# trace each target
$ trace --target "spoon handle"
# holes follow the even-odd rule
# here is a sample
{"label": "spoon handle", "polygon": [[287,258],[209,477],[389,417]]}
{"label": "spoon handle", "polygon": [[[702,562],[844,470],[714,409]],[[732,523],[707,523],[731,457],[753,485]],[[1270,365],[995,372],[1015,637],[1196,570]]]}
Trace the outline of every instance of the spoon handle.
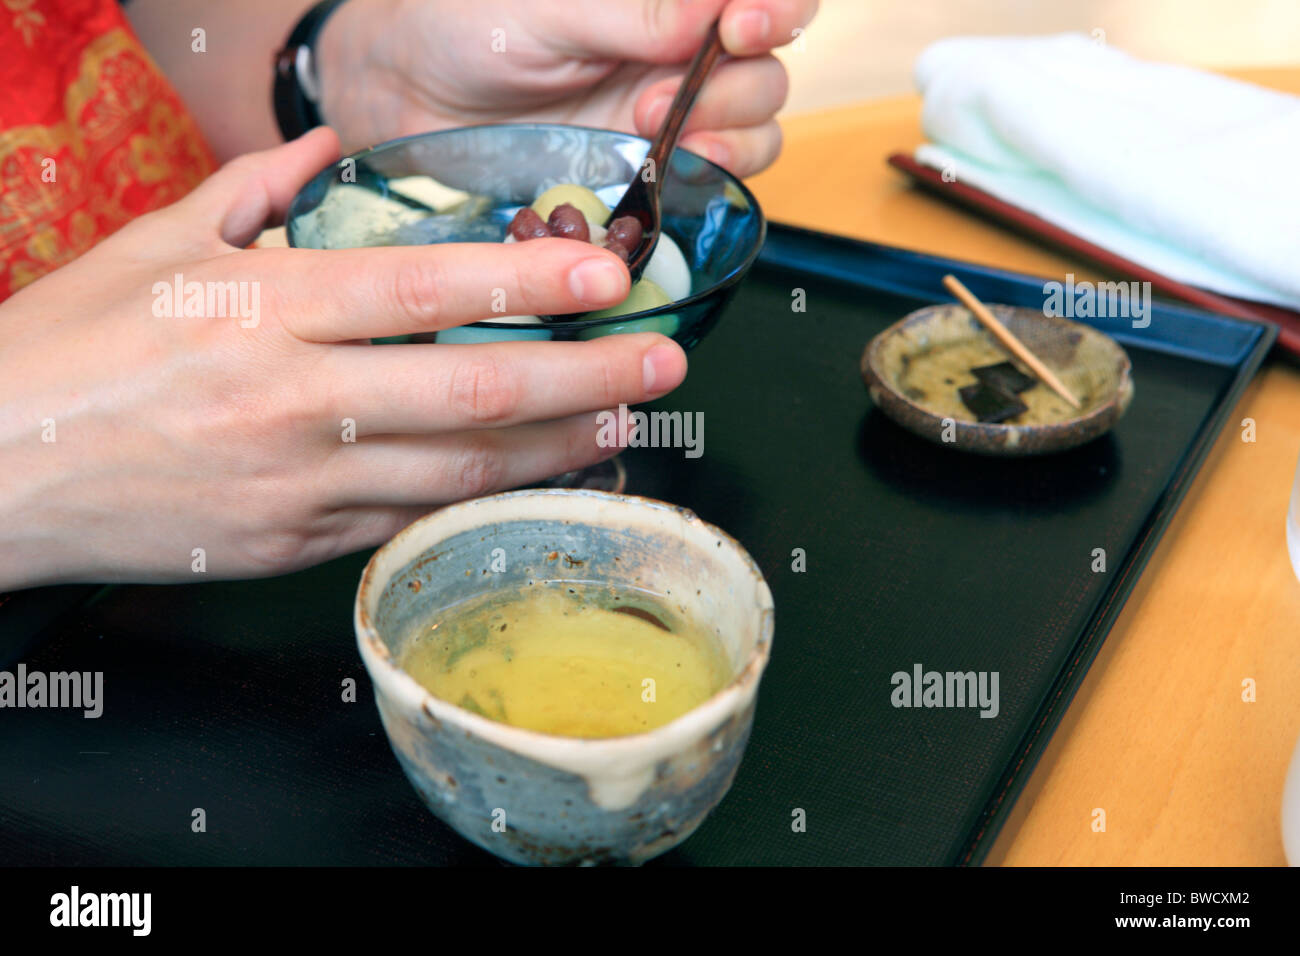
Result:
{"label": "spoon handle", "polygon": [[723,49],[719,31],[719,21],[715,20],[710,27],[702,45],[691,62],[684,78],[665,116],[663,124],[647,154],[647,159],[653,161],[656,174],[665,167],[668,158],[674,148],[693,105],[705,81],[722,53]]}
{"label": "spoon handle", "polygon": [[719,30],[719,23],[716,19],[710,27],[670,105],[660,129],[649,147],[639,174],[634,176],[614,209],[606,219],[607,227],[622,218],[631,217],[641,226],[641,236],[635,247],[627,250],[626,262],[633,282],[638,281],[656,247],[661,231],[660,190],[668,163],[693,105],[704,83],[723,51]]}

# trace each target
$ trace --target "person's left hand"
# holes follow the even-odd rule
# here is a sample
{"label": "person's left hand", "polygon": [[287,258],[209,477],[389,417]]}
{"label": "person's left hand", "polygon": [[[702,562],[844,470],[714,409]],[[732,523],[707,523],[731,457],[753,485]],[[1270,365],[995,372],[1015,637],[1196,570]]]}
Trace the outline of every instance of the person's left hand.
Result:
{"label": "person's left hand", "polygon": [[473,0],[349,0],[328,20],[317,46],[323,119],[337,129],[350,149],[433,129],[502,121],[556,122],[628,131],[650,138],[658,131],[674,92],[712,21],[721,14],[721,33],[728,57],[719,64],[696,104],[681,144],[744,177],[770,166],[780,150],[781,134],[774,117],[788,93],[785,69],[769,51],[793,40],[815,14],[818,0]]}

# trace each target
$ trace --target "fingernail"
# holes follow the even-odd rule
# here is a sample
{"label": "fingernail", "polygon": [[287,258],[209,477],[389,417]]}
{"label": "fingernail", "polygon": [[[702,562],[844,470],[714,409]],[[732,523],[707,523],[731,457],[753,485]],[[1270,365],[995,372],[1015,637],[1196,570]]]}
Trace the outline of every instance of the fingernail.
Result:
{"label": "fingernail", "polygon": [[726,45],[730,48],[752,49],[765,43],[771,30],[771,18],[767,11],[759,9],[751,9],[737,15],[730,23]]}
{"label": "fingernail", "polygon": [[574,298],[585,304],[603,306],[615,304],[626,291],[629,279],[626,269],[604,257],[584,260],[574,267],[569,274],[569,286]]}
{"label": "fingernail", "polygon": [[645,392],[649,394],[656,394],[672,387],[669,383],[674,381],[679,349],[671,344],[658,344],[648,351],[643,360],[643,381]]}

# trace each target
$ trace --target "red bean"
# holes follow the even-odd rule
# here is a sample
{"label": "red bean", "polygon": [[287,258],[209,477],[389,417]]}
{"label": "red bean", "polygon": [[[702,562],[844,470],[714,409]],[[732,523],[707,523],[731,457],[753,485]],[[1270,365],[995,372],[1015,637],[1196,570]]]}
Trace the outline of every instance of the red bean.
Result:
{"label": "red bean", "polygon": [[520,209],[508,227],[508,232],[520,241],[551,236],[551,232],[547,225],[534,210],[527,206]]}
{"label": "red bean", "polygon": [[562,203],[554,208],[546,222],[552,236],[568,238],[586,242],[590,240],[590,232],[586,218],[576,207],[568,203]]}
{"label": "red bean", "polygon": [[641,241],[643,231],[640,222],[632,216],[625,216],[615,220],[608,226],[607,241],[617,243],[628,250],[635,249]]}
{"label": "red bean", "polygon": [[604,248],[616,254],[625,264],[629,262],[630,258],[630,250],[619,242],[608,239],[604,244]]}

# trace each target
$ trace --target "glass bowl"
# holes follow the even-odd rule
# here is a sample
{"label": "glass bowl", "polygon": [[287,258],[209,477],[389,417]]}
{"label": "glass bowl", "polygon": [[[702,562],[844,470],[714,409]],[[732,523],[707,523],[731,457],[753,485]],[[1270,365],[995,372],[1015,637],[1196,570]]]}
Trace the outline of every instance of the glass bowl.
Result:
{"label": "glass bowl", "polygon": [[[502,242],[513,215],[551,186],[567,182],[587,186],[612,209],[634,176],[639,175],[650,142],[626,133],[557,124],[500,124],[451,129],[403,138],[359,152],[322,171],[293,199],[286,221],[290,246],[319,249],[460,242]],[[466,342],[531,339],[575,340],[626,332],[661,331],[689,350],[709,331],[762,247],[766,226],[758,203],[743,183],[721,167],[680,148],[672,154],[662,186],[663,229],[680,247],[691,273],[691,295],[651,310],[598,319],[569,318],[536,326],[489,320],[437,333],[437,341]]]}

